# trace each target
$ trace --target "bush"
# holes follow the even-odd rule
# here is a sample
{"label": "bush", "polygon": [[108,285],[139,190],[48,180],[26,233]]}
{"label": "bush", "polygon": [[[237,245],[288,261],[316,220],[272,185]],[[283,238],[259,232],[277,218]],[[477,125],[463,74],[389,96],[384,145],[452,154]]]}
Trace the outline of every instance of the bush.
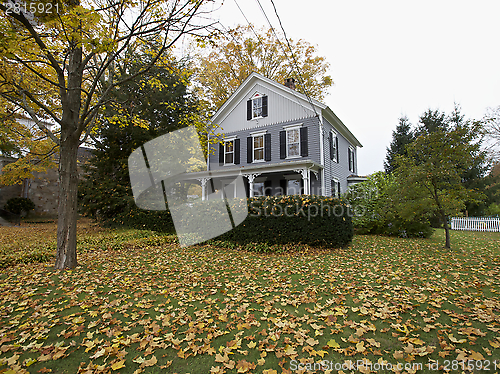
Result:
{"label": "bush", "polygon": [[247,218],[239,225],[232,230],[218,237],[216,241],[230,242],[246,249],[262,252],[267,251],[275,251],[291,244],[301,244],[310,246],[329,247],[343,247],[349,244],[353,237],[353,226],[348,207],[339,200],[327,197],[303,195],[290,195],[288,196],[275,196],[248,198],[247,202],[249,210]]}
{"label": "bush", "polygon": [[403,217],[400,213],[403,202],[398,181],[394,175],[388,175],[382,172],[377,172],[370,176],[365,182],[359,183],[351,187],[345,195],[345,199],[351,206],[353,213],[353,223],[357,233],[364,234],[375,234],[408,238],[416,237],[423,238],[427,238],[431,236],[433,231],[429,222],[429,217],[423,214],[412,218]]}
{"label": "bush", "polygon": [[8,200],[4,207],[5,210],[12,213],[17,215],[21,215],[22,211],[27,213],[31,210],[35,209],[35,205],[30,199],[26,198],[16,197],[17,198],[12,198]]}

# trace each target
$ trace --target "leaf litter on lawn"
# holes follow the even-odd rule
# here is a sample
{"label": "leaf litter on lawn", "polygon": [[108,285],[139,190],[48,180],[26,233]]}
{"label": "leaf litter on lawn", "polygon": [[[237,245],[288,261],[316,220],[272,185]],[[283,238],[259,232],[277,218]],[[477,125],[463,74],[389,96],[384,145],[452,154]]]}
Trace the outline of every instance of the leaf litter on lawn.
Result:
{"label": "leaf litter on lawn", "polygon": [[[457,249],[443,250],[438,239],[424,240],[408,240],[370,236],[356,236],[351,247],[301,255],[266,255],[201,246],[182,249],[175,244],[131,246],[126,245],[114,250],[102,246],[79,253],[80,266],[71,271],[51,271],[51,264],[19,264],[2,270],[0,278],[2,300],[0,304],[0,373],[22,372],[85,373],[291,373],[292,363],[306,368],[325,360],[341,364],[363,360],[367,363],[424,364],[431,360],[495,360],[500,358],[499,235],[481,236],[479,240],[468,234],[454,236]],[[362,372],[370,372],[370,365],[358,368]]]}

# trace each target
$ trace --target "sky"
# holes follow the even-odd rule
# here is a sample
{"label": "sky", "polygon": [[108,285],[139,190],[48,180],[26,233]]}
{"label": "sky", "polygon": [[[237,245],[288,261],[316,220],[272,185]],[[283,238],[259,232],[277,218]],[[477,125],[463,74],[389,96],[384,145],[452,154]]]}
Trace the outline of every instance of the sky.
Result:
{"label": "sky", "polygon": [[[420,115],[428,109],[438,109],[450,114],[456,102],[460,105],[465,116],[472,119],[482,119],[488,107],[500,106],[500,51],[499,47],[500,29],[500,0],[457,1],[437,0],[430,1],[342,0],[273,0],[287,36],[295,40],[302,39],[316,46],[317,54],[325,57],[330,66],[330,74],[334,83],[324,101],[337,115],[364,146],[358,152],[358,175],[368,175],[383,168],[383,162],[399,118],[405,114],[412,124],[416,124]],[[240,6],[247,19],[257,27],[270,27],[259,7],[258,0],[224,0],[224,4],[210,15],[226,27],[248,24],[236,4]],[[281,31],[271,0],[259,0],[275,29]]]}

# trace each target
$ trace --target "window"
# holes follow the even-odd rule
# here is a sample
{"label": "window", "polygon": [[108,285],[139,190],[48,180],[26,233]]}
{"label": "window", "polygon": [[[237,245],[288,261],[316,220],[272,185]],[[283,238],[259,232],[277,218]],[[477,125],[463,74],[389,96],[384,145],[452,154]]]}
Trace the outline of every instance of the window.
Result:
{"label": "window", "polygon": [[262,97],[257,97],[252,100],[252,118],[262,117]]}
{"label": "window", "polygon": [[300,139],[299,128],[294,128],[290,129],[286,129],[287,148],[287,158],[290,157],[296,157],[300,156]]}
{"label": "window", "polygon": [[332,179],[331,182],[331,196],[333,197],[340,198],[341,194],[340,182],[338,180]]}
{"label": "window", "polygon": [[350,147],[348,149],[348,157],[349,167],[349,171],[354,172],[355,172],[355,160],[354,149]]}
{"label": "window", "polygon": [[264,135],[253,136],[253,157],[254,161],[263,161],[264,159]]}
{"label": "window", "polygon": [[257,182],[253,184],[254,197],[255,196],[265,196],[265,183],[263,182]]}
{"label": "window", "polygon": [[292,125],[284,126],[282,132],[281,130],[279,134],[280,150],[280,159],[285,159],[301,157],[308,157],[308,128],[303,126],[300,124],[294,124]]}
{"label": "window", "polygon": [[330,147],[330,159],[335,162],[338,162],[338,141],[337,134],[331,130],[329,139]]}
{"label": "window", "polygon": [[224,163],[227,164],[233,164],[234,162],[234,141],[232,140],[230,141],[226,141],[224,145]]}
{"label": "window", "polygon": [[267,117],[268,113],[268,97],[257,92],[252,98],[247,101],[247,120],[258,119],[258,118]]}
{"label": "window", "polygon": [[286,195],[298,195],[302,193],[301,189],[301,181],[296,179],[289,179],[287,180],[286,191]]}

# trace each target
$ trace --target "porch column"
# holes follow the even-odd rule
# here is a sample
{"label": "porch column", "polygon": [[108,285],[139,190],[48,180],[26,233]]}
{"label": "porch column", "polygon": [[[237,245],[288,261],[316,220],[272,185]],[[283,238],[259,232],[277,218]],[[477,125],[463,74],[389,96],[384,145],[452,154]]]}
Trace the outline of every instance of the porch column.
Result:
{"label": "porch column", "polygon": [[206,177],[204,178],[198,178],[197,180],[201,182],[202,190],[202,201],[206,200],[207,198],[206,188],[207,182],[211,179]]}
{"label": "porch column", "polygon": [[249,185],[249,197],[254,197],[254,189],[253,191],[254,183],[254,179],[260,175],[262,173],[249,173],[247,174],[241,174],[244,176],[248,179]]}
{"label": "porch column", "polygon": [[306,168],[302,169],[298,169],[294,170],[296,172],[300,174],[301,174],[303,180],[304,188],[304,193],[305,195],[309,195],[310,193],[310,169]]}

